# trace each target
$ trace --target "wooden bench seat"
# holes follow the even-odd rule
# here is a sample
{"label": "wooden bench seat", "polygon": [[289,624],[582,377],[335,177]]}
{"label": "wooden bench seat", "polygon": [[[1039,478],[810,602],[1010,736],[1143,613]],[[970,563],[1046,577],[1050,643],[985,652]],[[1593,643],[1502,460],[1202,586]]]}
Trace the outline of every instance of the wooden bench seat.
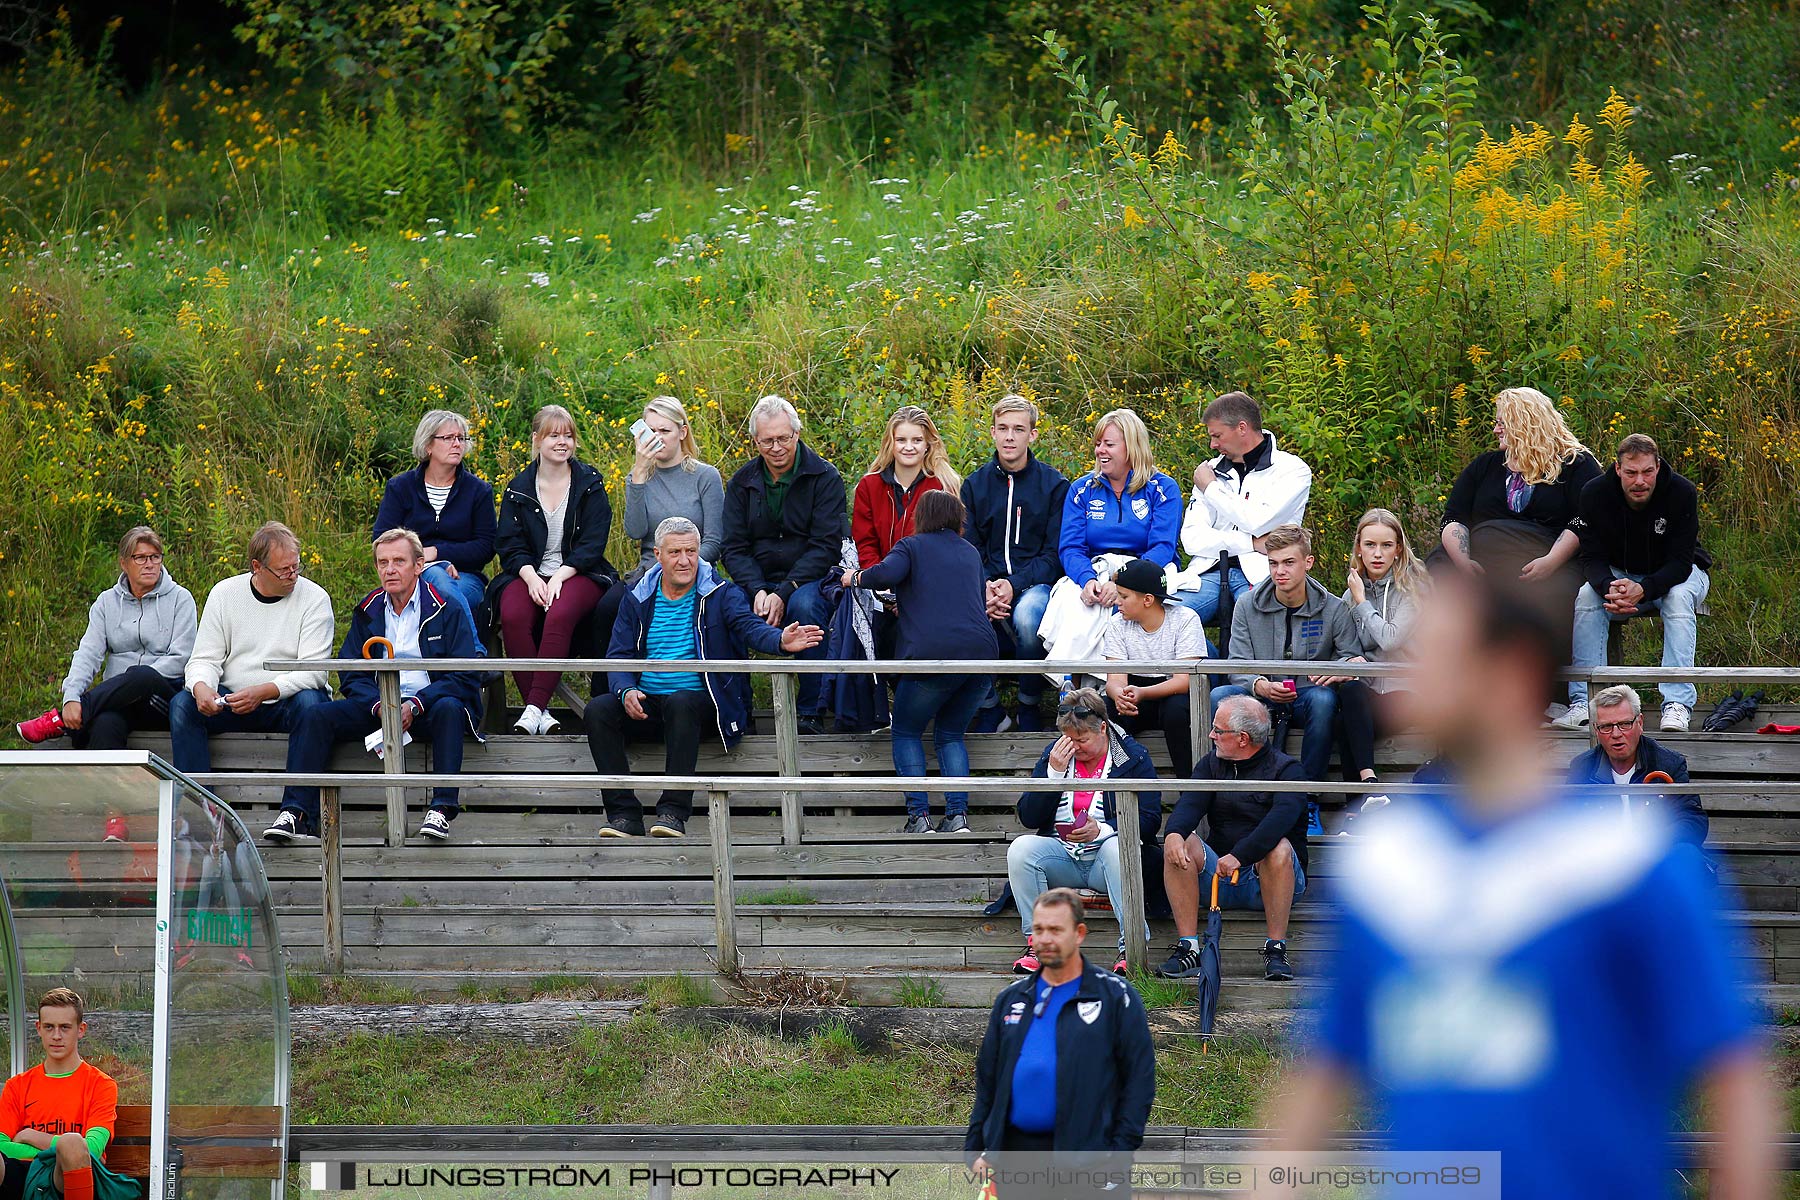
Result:
{"label": "wooden bench seat", "polygon": [[[280,1106],[216,1106],[176,1105],[169,1108],[170,1138],[181,1157],[183,1175],[260,1179],[281,1179],[286,1169],[281,1143],[284,1112]],[[147,1179],[150,1168],[150,1106],[120,1104],[117,1110],[117,1128],[104,1157],[107,1166],[118,1173]]]}

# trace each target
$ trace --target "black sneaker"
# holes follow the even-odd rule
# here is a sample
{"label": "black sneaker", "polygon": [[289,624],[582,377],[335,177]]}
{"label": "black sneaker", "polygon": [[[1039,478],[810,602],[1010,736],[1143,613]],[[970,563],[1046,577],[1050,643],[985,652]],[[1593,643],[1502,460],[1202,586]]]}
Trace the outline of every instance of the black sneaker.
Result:
{"label": "black sneaker", "polygon": [[1294,973],[1286,958],[1287,943],[1283,940],[1266,939],[1261,953],[1265,962],[1265,980],[1274,981],[1287,981],[1294,979]]}
{"label": "black sneaker", "polygon": [[656,838],[679,838],[685,836],[685,819],[674,815],[660,813],[650,822],[649,835]]}
{"label": "black sneaker", "polygon": [[298,820],[296,814],[289,810],[282,810],[278,814],[272,824],[263,831],[262,836],[263,840],[278,844],[287,844],[293,841],[299,834]]}
{"label": "black sneaker", "polygon": [[1025,733],[1034,733],[1043,732],[1045,727],[1042,714],[1036,702],[1029,704],[1021,702],[1014,718],[1014,731]]}
{"label": "black sneaker", "polygon": [[797,718],[798,734],[810,736],[819,736],[825,733],[823,721],[821,715],[802,715]]}
{"label": "black sneaker", "polygon": [[942,834],[950,834],[966,832],[970,829],[966,816],[962,814],[951,814],[941,819],[936,828],[936,832]]}
{"label": "black sneaker", "polygon": [[1190,978],[1198,975],[1201,970],[1200,954],[1197,948],[1184,941],[1179,941],[1170,949],[1170,957],[1155,970],[1155,974],[1164,978]]}
{"label": "black sneaker", "polygon": [[645,830],[641,819],[629,819],[621,816],[608,819],[608,823],[600,828],[599,833],[600,838],[623,838],[644,836]]}
{"label": "black sneaker", "polygon": [[933,832],[933,827],[928,816],[924,815],[910,816],[899,832],[910,835],[915,834],[928,834]]}
{"label": "black sneaker", "polygon": [[447,813],[435,808],[428,811],[423,819],[420,831],[421,837],[441,842],[448,840],[451,835]]}

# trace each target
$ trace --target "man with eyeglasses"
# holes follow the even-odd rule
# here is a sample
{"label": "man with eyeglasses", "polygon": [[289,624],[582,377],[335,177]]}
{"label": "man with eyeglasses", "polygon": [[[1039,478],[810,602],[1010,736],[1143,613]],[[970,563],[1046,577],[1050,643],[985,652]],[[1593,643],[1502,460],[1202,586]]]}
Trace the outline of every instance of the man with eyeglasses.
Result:
{"label": "man with eyeglasses", "polygon": [[[751,603],[754,613],[775,629],[791,624],[828,627],[832,612],[821,594],[821,580],[839,567],[847,534],[845,485],[838,471],[801,441],[802,421],[793,405],[780,395],[765,395],[754,404],[746,425],[757,453],[733,475],[726,488],[720,562]],[[822,675],[802,675],[798,695],[801,732],[823,733]],[[816,659],[828,657],[828,646],[823,642],[798,657]]]}
{"label": "man with eyeglasses", "polygon": [[[1578,756],[1569,766],[1567,780],[1579,785],[1621,785],[1642,783],[1649,774],[1662,772],[1674,783],[1690,782],[1686,757],[1644,734],[1641,696],[1629,685],[1617,685],[1596,693],[1591,705],[1598,745]],[[1645,815],[1654,807],[1662,810],[1662,816],[1671,822],[1677,840],[1703,847],[1708,831],[1708,818],[1697,794],[1675,794],[1659,796],[1621,794],[1619,798],[1621,811],[1628,818]]]}
{"label": "man with eyeglasses", "polygon": [[[1287,960],[1287,927],[1293,902],[1306,888],[1308,814],[1303,772],[1298,761],[1270,745],[1272,726],[1269,710],[1258,699],[1240,694],[1222,698],[1215,711],[1210,734],[1213,748],[1193,769],[1194,780],[1268,780],[1270,788],[1253,792],[1184,790],[1167,824],[1164,845],[1164,881],[1179,939],[1156,974],[1179,979],[1200,974],[1198,909],[1215,871],[1220,873],[1219,907],[1264,912],[1267,935],[1262,950],[1266,980],[1290,980],[1295,976]],[[1196,833],[1203,818],[1209,824],[1205,840]]]}
{"label": "man with eyeglasses", "polygon": [[322,660],[331,657],[334,618],[331,600],[322,587],[302,577],[301,545],[293,532],[283,523],[270,521],[253,533],[248,546],[249,572],[220,581],[209,593],[185,675],[186,688],[169,703],[173,765],[187,773],[211,770],[209,736],[226,732],[293,732],[305,710],[330,699],[325,671],[271,672],[262,665],[269,660]]}

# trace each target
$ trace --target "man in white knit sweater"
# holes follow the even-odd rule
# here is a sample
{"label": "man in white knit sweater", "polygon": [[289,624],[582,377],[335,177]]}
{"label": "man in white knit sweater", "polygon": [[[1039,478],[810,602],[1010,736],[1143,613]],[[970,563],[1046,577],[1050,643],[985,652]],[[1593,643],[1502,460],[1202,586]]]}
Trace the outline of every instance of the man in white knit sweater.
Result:
{"label": "man in white knit sweater", "polygon": [[263,667],[265,660],[329,659],[333,649],[334,617],[330,597],[319,585],[301,577],[301,546],[295,534],[287,526],[271,520],[254,533],[248,546],[249,572],[218,582],[207,598],[185,675],[186,688],[169,703],[173,764],[185,773],[211,770],[209,735],[224,732],[291,732],[306,709],[329,699],[327,672],[271,672]]}

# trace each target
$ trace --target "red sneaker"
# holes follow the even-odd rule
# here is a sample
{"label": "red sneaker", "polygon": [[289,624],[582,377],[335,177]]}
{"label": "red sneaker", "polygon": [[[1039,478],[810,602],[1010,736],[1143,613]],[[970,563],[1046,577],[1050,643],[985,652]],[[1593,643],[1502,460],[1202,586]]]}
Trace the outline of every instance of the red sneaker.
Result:
{"label": "red sneaker", "polygon": [[109,842],[123,842],[128,840],[128,831],[126,822],[122,815],[114,814],[106,819],[104,841]]}
{"label": "red sneaker", "polygon": [[1129,964],[1125,958],[1121,957],[1114,965],[1112,969],[1115,974],[1123,975],[1127,973]]}
{"label": "red sneaker", "polygon": [[1024,952],[1012,965],[1012,971],[1017,974],[1026,975],[1032,974],[1038,971],[1041,965],[1032,948],[1030,937],[1028,935]]}
{"label": "red sneaker", "polygon": [[52,708],[39,716],[16,724],[16,728],[21,738],[30,744],[38,744],[64,735],[66,731],[59,708]]}

